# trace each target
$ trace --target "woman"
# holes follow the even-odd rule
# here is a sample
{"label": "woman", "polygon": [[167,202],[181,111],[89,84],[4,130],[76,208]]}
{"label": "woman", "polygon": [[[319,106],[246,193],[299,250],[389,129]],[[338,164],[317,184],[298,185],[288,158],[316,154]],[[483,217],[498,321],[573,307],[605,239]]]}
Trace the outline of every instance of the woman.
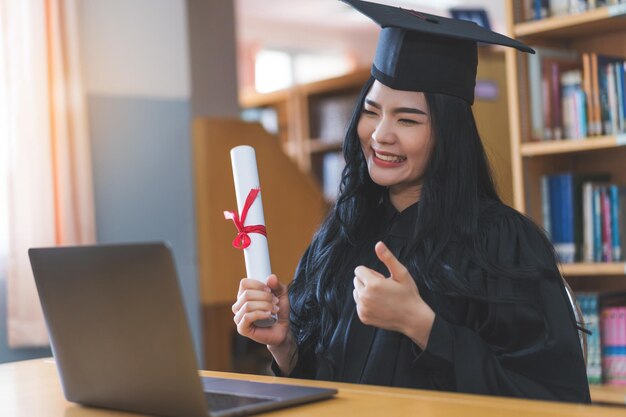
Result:
{"label": "woman", "polygon": [[[363,89],[346,135],[343,149],[346,162],[338,201],[306,250],[289,290],[272,274],[266,285],[250,279],[242,280],[233,312],[239,333],[267,346],[274,358],[276,374],[339,381],[578,402],[590,402],[584,363],[575,320],[548,240],[531,221],[502,203],[496,192],[471,109],[475,71],[476,41],[494,40],[469,27],[474,42],[442,36],[440,28],[456,24],[435,16],[352,0],[350,4],[383,25],[370,80]],[[273,313],[278,313],[278,322],[271,328],[256,328],[253,323]],[[378,17],[398,13],[395,26],[380,22]],[[404,24],[409,15],[420,21]],[[427,23],[438,24],[434,35]]]}

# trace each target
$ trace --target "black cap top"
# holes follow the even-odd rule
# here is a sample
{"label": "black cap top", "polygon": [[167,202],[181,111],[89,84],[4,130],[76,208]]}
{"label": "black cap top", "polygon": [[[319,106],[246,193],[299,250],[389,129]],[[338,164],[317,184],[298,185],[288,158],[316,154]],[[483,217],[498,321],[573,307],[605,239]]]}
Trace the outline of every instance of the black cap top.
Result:
{"label": "black cap top", "polygon": [[477,60],[477,42],[496,44],[515,48],[521,51],[534,53],[533,49],[518,41],[484,28],[473,22],[437,16],[406,9],[358,0],[342,0],[381,26],[381,30],[371,75],[380,82],[394,89],[448,94],[459,97],[473,105]]}

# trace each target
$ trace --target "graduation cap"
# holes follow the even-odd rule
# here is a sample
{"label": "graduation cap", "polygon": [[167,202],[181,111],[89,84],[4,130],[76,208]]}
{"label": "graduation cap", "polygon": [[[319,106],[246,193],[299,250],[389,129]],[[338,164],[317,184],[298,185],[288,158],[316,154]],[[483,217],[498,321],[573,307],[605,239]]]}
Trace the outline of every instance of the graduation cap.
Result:
{"label": "graduation cap", "polygon": [[533,49],[518,41],[484,28],[473,22],[448,18],[419,12],[413,10],[358,0],[341,0],[376,22],[382,29],[380,33],[376,52],[371,71],[373,78],[393,89],[447,94],[461,98],[473,105],[476,73],[478,61],[477,42],[513,47],[524,52],[534,53]]}

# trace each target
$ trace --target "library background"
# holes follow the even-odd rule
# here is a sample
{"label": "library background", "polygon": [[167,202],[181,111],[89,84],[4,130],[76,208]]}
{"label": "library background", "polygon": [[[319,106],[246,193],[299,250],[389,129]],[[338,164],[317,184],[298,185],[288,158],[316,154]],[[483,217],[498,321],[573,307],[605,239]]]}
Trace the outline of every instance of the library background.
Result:
{"label": "library background", "polygon": [[[626,0],[505,0],[501,27],[491,22],[491,29],[503,31],[533,47],[538,53],[529,55],[490,46],[481,46],[474,109],[479,129],[495,172],[498,188],[506,203],[529,216],[546,230],[555,247],[564,277],[575,293],[591,335],[587,338],[587,367],[593,402],[626,405],[626,146]],[[313,56],[286,51],[245,48],[238,53],[244,67],[240,72],[240,100],[244,121],[261,123],[268,133],[263,137],[294,162],[300,172],[312,180],[310,185],[319,195],[320,214],[325,211],[336,197],[342,168],[341,141],[358,92],[367,78],[377,35],[373,33],[362,40],[369,48],[363,59],[349,59],[330,53],[316,61]],[[206,352],[206,362],[211,370],[229,366],[233,370],[266,373],[269,357],[265,348],[235,335],[218,351]],[[211,318],[218,312],[224,319],[205,326],[209,334],[233,333],[232,320],[225,326],[230,314],[227,304],[215,298]],[[270,76],[262,75],[263,65],[273,67]],[[200,264],[200,274],[210,276]],[[222,290],[230,296],[231,287]]]}

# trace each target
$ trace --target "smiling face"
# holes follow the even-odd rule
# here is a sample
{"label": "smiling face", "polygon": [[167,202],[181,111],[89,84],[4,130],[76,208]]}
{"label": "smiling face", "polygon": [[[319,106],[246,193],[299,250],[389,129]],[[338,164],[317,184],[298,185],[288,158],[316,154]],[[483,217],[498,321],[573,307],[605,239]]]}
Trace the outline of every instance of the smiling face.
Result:
{"label": "smiling face", "polygon": [[431,120],[425,96],[419,92],[395,90],[375,81],[366,96],[357,128],[358,135],[371,179],[378,185],[388,187],[393,200],[393,196],[401,196],[417,201],[420,195],[423,177],[433,144],[431,133]]}

